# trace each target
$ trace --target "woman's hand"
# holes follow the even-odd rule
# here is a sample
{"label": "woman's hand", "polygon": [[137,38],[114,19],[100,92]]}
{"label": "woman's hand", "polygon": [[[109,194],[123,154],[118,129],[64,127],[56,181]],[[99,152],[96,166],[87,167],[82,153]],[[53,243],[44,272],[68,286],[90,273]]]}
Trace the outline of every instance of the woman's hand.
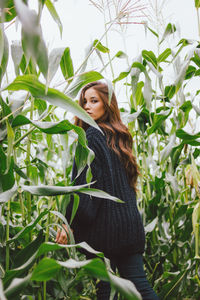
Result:
{"label": "woman's hand", "polygon": [[64,224],[61,226],[63,227],[61,231],[60,227],[57,232],[56,239],[56,241],[55,242],[59,244],[67,244],[68,242],[68,235],[69,233],[66,225]]}

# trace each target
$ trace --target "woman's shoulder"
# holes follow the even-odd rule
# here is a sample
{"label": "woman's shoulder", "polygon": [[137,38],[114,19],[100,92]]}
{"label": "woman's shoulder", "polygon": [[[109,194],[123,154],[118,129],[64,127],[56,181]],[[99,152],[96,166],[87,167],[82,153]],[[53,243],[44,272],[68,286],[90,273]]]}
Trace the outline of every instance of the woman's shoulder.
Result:
{"label": "woman's shoulder", "polygon": [[93,138],[95,139],[101,137],[99,138],[104,138],[105,135],[101,129],[98,129],[92,126],[90,126],[86,131],[86,137],[89,138]]}

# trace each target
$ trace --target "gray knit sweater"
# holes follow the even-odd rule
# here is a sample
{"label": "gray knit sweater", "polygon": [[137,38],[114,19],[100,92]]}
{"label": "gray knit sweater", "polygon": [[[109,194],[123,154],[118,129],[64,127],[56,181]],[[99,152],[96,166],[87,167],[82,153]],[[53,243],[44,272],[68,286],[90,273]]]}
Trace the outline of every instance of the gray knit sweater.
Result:
{"label": "gray knit sweater", "polygon": [[[124,203],[117,203],[107,199],[102,199],[79,193],[80,199],[78,210],[74,219],[71,225],[74,233],[75,241],[78,242],[85,241],[96,250],[101,251],[107,256],[141,253],[144,251],[145,238],[143,224],[137,207],[135,191],[129,185],[125,169],[115,152],[107,146],[106,136],[93,127],[89,127],[86,132],[86,136],[88,141],[88,146],[95,152],[95,158],[91,165],[91,169],[93,177],[92,181],[97,181],[91,187],[100,189],[124,201]],[[74,184],[78,185],[86,183],[86,172],[87,167],[76,180]],[[67,209],[66,216],[69,222],[71,216],[73,201],[72,199]],[[77,171],[74,163],[72,179],[76,177]]]}

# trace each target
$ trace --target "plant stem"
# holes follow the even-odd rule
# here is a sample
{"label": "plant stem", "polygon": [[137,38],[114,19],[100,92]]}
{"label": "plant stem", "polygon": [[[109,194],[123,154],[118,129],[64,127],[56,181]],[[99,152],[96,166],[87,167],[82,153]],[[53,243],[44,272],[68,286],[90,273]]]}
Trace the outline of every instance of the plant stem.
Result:
{"label": "plant stem", "polygon": [[[29,166],[31,162],[30,160],[31,154],[31,138],[32,137],[28,136],[27,149],[26,161],[27,169],[27,177],[30,178],[30,166]],[[27,193],[27,203],[28,219],[28,223],[32,222],[31,221],[31,199],[32,197],[30,193],[28,191]],[[31,95],[31,104],[30,115],[30,119],[33,119],[34,101],[34,99]],[[31,242],[32,239],[32,234],[30,231],[29,236]]]}
{"label": "plant stem", "polygon": [[44,281],[43,284],[43,300],[46,300],[46,281]]}
{"label": "plant stem", "polygon": [[9,239],[9,231],[10,215],[10,201],[9,199],[7,206],[7,215],[6,230],[6,271],[10,270],[9,269],[9,244],[7,243]]}

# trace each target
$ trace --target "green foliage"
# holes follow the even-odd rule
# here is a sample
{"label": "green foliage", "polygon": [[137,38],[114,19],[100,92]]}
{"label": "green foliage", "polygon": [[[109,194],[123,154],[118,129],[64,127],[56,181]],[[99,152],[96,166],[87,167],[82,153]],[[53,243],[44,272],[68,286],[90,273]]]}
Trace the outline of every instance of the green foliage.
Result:
{"label": "green foliage", "polygon": [[[74,193],[73,219],[78,208],[79,192],[113,201],[121,202],[117,198],[92,188],[90,168],[87,173],[88,184],[75,187],[71,181],[72,164],[75,157],[79,173],[93,161],[94,154],[88,147],[84,130],[71,123],[68,117],[69,112],[95,127],[100,129],[90,116],[74,100],[84,85],[95,80],[103,79],[107,81],[109,88],[109,99],[112,95],[111,82],[106,79],[108,67],[113,68],[112,61],[125,58],[129,66],[113,77],[115,87],[125,88],[125,96],[129,106],[121,108],[121,116],[131,132],[134,142],[133,150],[136,156],[141,172],[138,196],[138,205],[141,210],[146,233],[145,267],[150,281],[161,299],[199,299],[200,295],[199,251],[200,195],[199,189],[200,179],[199,161],[200,131],[194,126],[199,123],[200,109],[197,103],[200,90],[191,91],[190,85],[200,74],[199,43],[183,38],[177,43],[177,47],[168,48],[165,43],[168,38],[175,38],[176,26],[169,22],[161,36],[153,28],[147,27],[150,32],[157,40],[158,52],[144,49],[139,57],[128,62],[128,55],[123,51],[114,49],[114,56],[110,58],[112,48],[102,38],[94,40],[89,48],[86,58],[78,69],[74,64],[69,47],[52,49],[48,54],[41,27],[42,9],[46,7],[62,34],[62,24],[52,0],[38,0],[38,14],[29,8],[28,1],[16,0],[3,0],[1,4],[2,12],[0,19],[1,23],[13,21],[16,15],[22,26],[22,37],[20,41],[13,41],[10,46],[3,26],[0,27],[0,80],[1,84],[0,107],[0,276],[0,299],[95,299],[94,278],[109,281],[114,289],[127,299],[142,299],[133,284],[111,272],[103,253],[97,252],[85,243],[75,244],[72,231],[65,217],[65,212],[70,199],[70,195]],[[60,245],[55,243],[56,231],[64,222],[69,232],[69,245]],[[58,71],[64,78],[65,87],[61,90],[54,87],[52,83]],[[98,66],[92,71],[87,65],[91,55],[97,57],[103,65],[102,71]],[[9,77],[8,67],[9,47],[16,76]],[[166,72],[170,67],[174,72],[173,79],[170,83],[165,80]],[[80,249],[86,250],[94,255],[94,259],[86,260]],[[195,7],[199,10],[199,1],[195,1]],[[189,51],[187,46],[197,46]],[[21,99],[17,98],[17,93],[21,93]],[[108,55],[109,63],[104,56]]]}

